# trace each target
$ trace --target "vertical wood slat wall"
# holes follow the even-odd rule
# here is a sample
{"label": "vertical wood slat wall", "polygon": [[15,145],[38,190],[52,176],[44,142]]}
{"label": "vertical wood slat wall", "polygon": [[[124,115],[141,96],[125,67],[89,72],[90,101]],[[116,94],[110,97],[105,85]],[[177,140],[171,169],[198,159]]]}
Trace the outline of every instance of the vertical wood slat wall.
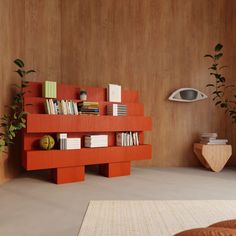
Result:
{"label": "vertical wood slat wall", "polygon": [[[144,103],[146,114],[153,117],[153,132],[146,137],[148,143],[153,143],[153,160],[145,161],[137,165],[146,166],[194,166],[199,164],[193,153],[192,143],[196,141],[198,133],[204,131],[217,131],[221,137],[228,137],[233,145],[236,141],[236,129],[224,115],[221,111],[215,108],[212,101],[208,100],[192,104],[170,103],[167,99],[168,95],[176,89],[182,87],[194,87],[205,93],[209,94],[209,90],[204,86],[210,81],[207,69],[209,63],[202,57],[219,41],[224,44],[224,63],[230,66],[226,72],[226,77],[235,83],[233,66],[236,60],[235,44],[236,40],[236,2],[232,0],[180,0],[176,1],[168,0],[98,0],[49,0],[32,1],[28,0],[0,0],[0,40],[0,54],[3,55],[0,61],[0,85],[1,89],[0,112],[4,112],[4,104],[8,104],[11,98],[12,84],[18,81],[13,72],[15,68],[12,62],[17,56],[24,59],[28,67],[36,69],[38,73],[30,78],[34,81],[55,80],[59,82],[92,86],[104,86],[108,83],[118,83],[125,87],[138,90]],[[13,152],[8,160],[6,156],[0,159],[0,183],[15,175],[19,163],[17,159],[18,154]],[[229,164],[235,166],[236,160],[233,156]]]}

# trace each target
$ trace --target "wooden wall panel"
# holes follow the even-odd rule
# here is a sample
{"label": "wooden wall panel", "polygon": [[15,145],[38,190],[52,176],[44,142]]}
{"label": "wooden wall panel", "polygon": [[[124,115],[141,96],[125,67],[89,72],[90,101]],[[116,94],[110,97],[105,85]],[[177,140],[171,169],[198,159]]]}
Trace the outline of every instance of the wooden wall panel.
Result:
{"label": "wooden wall panel", "polygon": [[[11,84],[18,80],[12,71],[15,69],[11,61],[17,57],[23,58],[28,66],[36,69],[38,73],[30,78],[35,81],[40,81],[48,79],[66,83],[93,86],[105,86],[109,83],[119,83],[124,88],[138,89],[145,107],[145,113],[153,117],[153,132],[146,134],[146,141],[153,144],[153,160],[141,162],[136,165],[149,166],[194,166],[199,164],[192,151],[192,143],[197,140],[198,133],[203,131],[218,132],[221,137],[229,137],[232,143],[236,142],[235,128],[219,109],[215,108],[210,99],[190,104],[174,103],[167,100],[170,93],[179,87],[194,87],[208,94],[209,90],[204,85],[209,82],[207,67],[209,63],[202,57],[206,52],[210,52],[213,45],[220,41],[225,45],[225,63],[231,66],[226,73],[231,82],[236,84],[233,68],[236,58],[235,46],[236,42],[236,1],[231,0],[85,0],[0,0],[0,53],[3,57],[0,61],[0,83],[1,89],[0,109],[1,115],[5,106],[10,100],[12,91]],[[11,154],[15,162],[8,161],[7,156],[0,159],[0,183],[14,174],[18,164],[16,154]],[[232,158],[230,164],[235,166],[236,158]]]}
{"label": "wooden wall panel", "polygon": [[[205,86],[209,81],[207,69],[209,62],[202,56],[207,52],[219,41],[224,44],[229,43],[228,39],[236,36],[234,28],[236,21],[233,13],[236,9],[236,1],[212,0],[144,0],[99,0],[71,0],[62,2],[62,82],[104,86],[108,83],[119,83],[124,88],[130,88],[137,89],[140,93],[145,106],[145,113],[153,117],[153,132],[145,136],[147,141],[153,144],[153,160],[136,164],[144,166],[191,166],[199,164],[193,153],[192,146],[193,142],[197,140],[199,132],[218,132],[221,137],[227,137],[227,120],[222,112],[214,107],[210,99],[199,102],[187,104],[170,102],[167,99],[170,93],[179,87],[194,87],[208,94],[210,91]],[[231,62],[235,61],[235,52],[231,51],[233,55]],[[233,75],[232,70],[229,76]]]}
{"label": "wooden wall panel", "polygon": [[[15,58],[24,56],[24,1],[5,0],[1,0],[0,3],[0,53],[1,57],[0,64],[0,114],[2,115],[6,110],[5,105],[10,103],[13,93],[14,95],[14,88],[11,84],[19,82],[17,77],[14,73],[15,68],[12,62]],[[9,150],[9,156],[4,153],[0,153],[0,183],[13,177],[19,173],[20,167],[20,157],[17,151],[19,151],[19,144],[16,148]]]}
{"label": "wooden wall panel", "polygon": [[37,72],[32,79],[33,80],[38,81],[51,80],[60,82],[61,74],[61,5],[60,0],[39,0],[35,1],[29,0],[25,0],[25,51],[26,55],[25,58],[28,66],[34,68]]}
{"label": "wooden wall panel", "polygon": [[[0,114],[2,115],[5,110],[4,105],[9,104],[14,93],[12,84],[20,81],[14,72],[15,68],[13,60],[19,57],[23,59],[28,67],[29,68],[33,68],[37,70],[37,74],[31,77],[30,80],[41,81],[47,79],[56,80],[60,81],[61,75],[61,55],[60,51],[61,35],[60,12],[61,14],[60,1],[58,0],[39,0],[35,1],[27,0],[0,0],[0,53],[1,57],[0,64],[0,86],[1,90],[0,95]],[[10,149],[8,154],[4,154],[0,153],[0,183],[4,182],[17,174],[21,168],[19,157],[20,157],[20,140],[18,140],[16,145]]]}
{"label": "wooden wall panel", "polygon": [[[224,72],[224,74],[226,78],[230,82],[228,83],[233,84],[236,86],[235,67],[234,67],[236,60],[236,54],[234,49],[236,46],[236,27],[234,27],[236,23],[235,5],[235,1],[232,0],[228,1],[225,7],[225,11],[228,13],[225,15],[225,26],[222,32],[225,36],[224,55],[224,61],[225,65],[228,65],[228,67]],[[236,124],[232,124],[231,120],[227,118],[227,137],[229,137],[231,143],[233,148],[233,158],[230,159],[229,165],[236,165]],[[233,89],[234,93],[232,94],[236,94],[236,90],[235,88]]]}

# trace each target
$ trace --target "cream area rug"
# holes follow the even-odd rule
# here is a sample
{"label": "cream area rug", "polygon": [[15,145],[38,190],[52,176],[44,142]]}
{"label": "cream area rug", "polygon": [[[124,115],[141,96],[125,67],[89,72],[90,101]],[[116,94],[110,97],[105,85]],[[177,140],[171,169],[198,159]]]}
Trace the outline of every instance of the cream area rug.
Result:
{"label": "cream area rug", "polygon": [[229,219],[236,219],[236,201],[218,200],[190,200],[188,201],[90,201],[89,205],[79,232],[79,236],[169,236],[184,230],[191,229],[189,228],[205,227],[216,222]]}

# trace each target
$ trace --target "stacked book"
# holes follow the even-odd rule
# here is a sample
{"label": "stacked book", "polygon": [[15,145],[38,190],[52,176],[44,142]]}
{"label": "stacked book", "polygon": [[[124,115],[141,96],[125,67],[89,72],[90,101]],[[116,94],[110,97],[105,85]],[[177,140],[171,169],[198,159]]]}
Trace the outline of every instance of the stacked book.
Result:
{"label": "stacked book", "polygon": [[139,139],[138,132],[120,132],[116,133],[116,145],[119,146],[128,146],[139,145]]}
{"label": "stacked book", "polygon": [[228,140],[226,139],[217,139],[218,136],[217,133],[204,133],[200,134],[200,143],[203,144],[214,144],[223,145],[227,144]]}
{"label": "stacked book", "polygon": [[79,114],[95,115],[99,115],[99,103],[97,102],[90,102],[86,101],[82,101],[78,103],[78,110]]}
{"label": "stacked book", "polygon": [[127,116],[127,105],[121,104],[108,104],[107,107],[107,115],[116,116]]}
{"label": "stacked book", "polygon": [[59,144],[59,149],[62,150],[68,150],[77,149],[81,149],[81,138],[69,138],[67,137],[67,133],[58,133],[57,136],[57,140]]}
{"label": "stacked book", "polygon": [[46,99],[44,104],[45,106],[45,110],[46,114],[54,114],[71,115],[77,115],[79,114],[77,104],[78,103],[71,100],[70,101],[66,100]]}
{"label": "stacked book", "polygon": [[108,147],[108,135],[87,135],[89,136],[85,136],[85,138],[84,143],[85,147],[93,148],[98,147]]}

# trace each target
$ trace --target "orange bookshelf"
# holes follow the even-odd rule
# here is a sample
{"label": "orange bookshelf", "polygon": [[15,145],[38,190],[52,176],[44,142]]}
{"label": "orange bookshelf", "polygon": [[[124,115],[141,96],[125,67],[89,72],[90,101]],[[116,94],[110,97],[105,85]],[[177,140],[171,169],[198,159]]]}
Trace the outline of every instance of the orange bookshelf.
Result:
{"label": "orange bookshelf", "polygon": [[[100,116],[86,115],[52,115],[44,114],[44,98],[42,98],[42,83],[30,82],[24,98],[25,110],[31,114],[27,114],[27,126],[23,133],[23,155],[22,162],[24,169],[29,170],[52,169],[54,182],[58,184],[72,182],[83,181],[85,173],[85,166],[95,164],[99,165],[99,169],[101,174],[108,177],[121,176],[130,174],[130,161],[137,160],[151,159],[152,153],[152,146],[143,143],[144,137],[144,131],[151,130],[152,124],[151,117],[144,117],[144,106],[139,101],[139,97],[136,91],[122,90],[122,104],[127,104],[128,116],[110,116],[106,115],[106,106],[110,103],[106,101],[106,88],[83,88],[88,92],[88,101],[99,101]],[[82,137],[87,134],[108,134],[109,146],[102,148],[83,148],[76,150],[40,150],[38,145],[41,137],[47,133],[55,137],[57,133],[65,133],[72,137]],[[134,131],[139,133],[140,146],[115,146],[115,133],[123,131]],[[80,88],[76,86],[60,84],[57,84],[57,99],[78,100]],[[30,103],[33,106],[25,106]]]}

